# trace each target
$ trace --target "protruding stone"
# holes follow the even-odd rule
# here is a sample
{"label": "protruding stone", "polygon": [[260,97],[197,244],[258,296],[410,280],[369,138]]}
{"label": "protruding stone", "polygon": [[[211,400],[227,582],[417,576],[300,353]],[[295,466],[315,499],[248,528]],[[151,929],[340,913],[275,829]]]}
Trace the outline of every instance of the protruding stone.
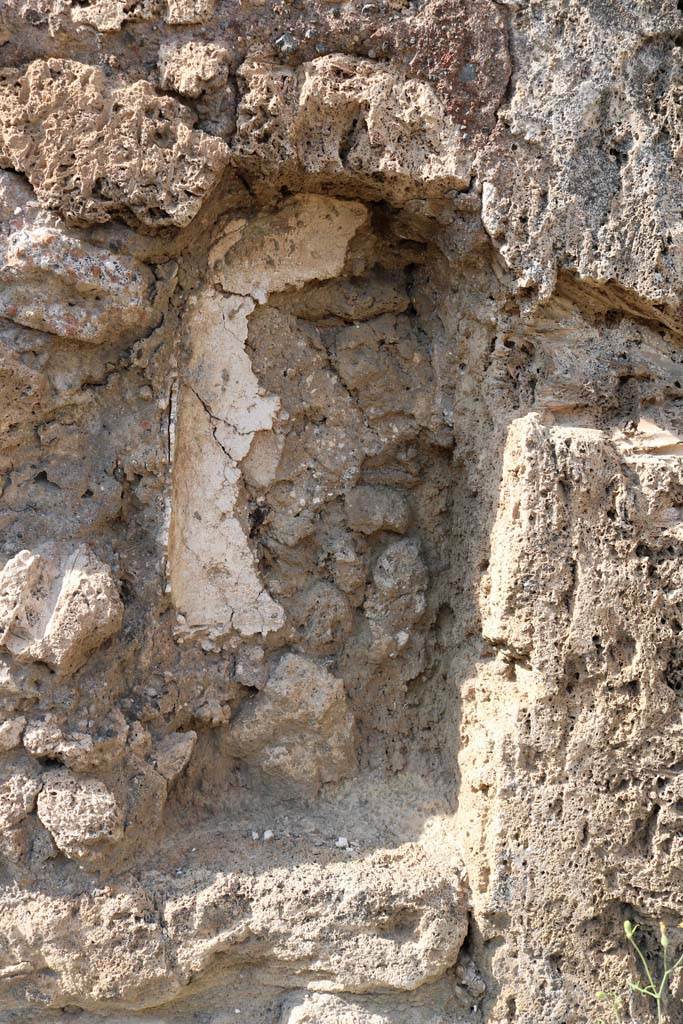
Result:
{"label": "protruding stone", "polygon": [[[152,228],[186,225],[195,217],[206,195],[216,183],[227,159],[227,147],[222,141],[193,129],[193,116],[176,99],[157,94],[147,81],[110,83],[100,68],[75,61],[52,58],[30,62],[25,71],[8,71],[0,83],[0,161],[27,176],[43,206],[58,210],[71,224],[88,225],[120,216]],[[188,0],[183,10],[195,6]]]}
{"label": "protruding stone", "polygon": [[172,25],[189,25],[206,23],[214,13],[215,0],[167,0],[168,7],[166,21]]}
{"label": "protruding stone", "polygon": [[183,96],[196,99],[208,88],[227,87],[231,61],[229,52],[226,48],[216,44],[191,41],[180,46],[167,44],[160,47],[159,62],[159,75],[162,88],[176,92]]}
{"label": "protruding stone", "polygon": [[197,736],[196,732],[189,731],[180,733],[172,733],[162,739],[156,746],[153,758],[156,769],[168,782],[172,782],[180,776],[187,766],[190,760],[196,744]]}
{"label": "protruding stone", "polygon": [[315,792],[322,783],[339,780],[352,774],[356,769],[354,723],[345,694],[343,682],[316,663],[299,655],[289,654],[282,658],[257,698],[241,709],[231,724],[227,741],[230,750],[238,757],[264,772]]}
{"label": "protruding stone", "polygon": [[[432,85],[386,64],[342,54],[332,54],[302,64],[296,71],[255,59],[244,64],[240,72],[248,86],[238,108],[238,129],[233,145],[234,157],[266,188],[283,177],[320,182],[334,182],[339,186],[352,181],[368,196],[399,202],[419,193],[437,193],[468,187],[472,170],[472,154],[468,152],[460,126],[450,118]],[[286,35],[281,37],[283,52],[292,52]]]}
{"label": "protruding stone", "polygon": [[251,297],[262,303],[270,292],[277,292],[289,287],[299,288],[309,281],[334,277],[342,271],[349,243],[361,226],[367,223],[369,213],[363,204],[313,195],[292,197],[276,214],[262,213],[249,223],[240,223],[228,237],[232,243],[228,249],[224,242],[217,245],[210,257],[217,279],[225,291]]}
{"label": "protruding stone", "polygon": [[26,722],[26,717],[16,717],[0,722],[0,753],[10,751],[19,745]]}
{"label": "protruding stone", "polygon": [[94,650],[117,633],[122,625],[123,606],[109,570],[86,546],[71,548],[51,543],[32,551],[21,551],[7,563],[0,573],[0,644],[20,662],[44,662],[62,676],[70,675],[81,667]]}
{"label": "protruding stone", "polygon": [[37,796],[42,786],[38,765],[25,756],[21,757],[13,756],[12,760],[0,769],[0,832],[10,828],[20,823],[34,810]]}
{"label": "protruding stone", "polygon": [[163,291],[157,296],[157,284],[151,270],[136,259],[117,255],[52,228],[33,226],[14,232],[8,238],[0,271],[0,315],[31,328],[93,344],[142,336],[161,316]]}
{"label": "protruding stone", "polygon": [[44,777],[43,787],[38,798],[38,817],[51,834],[58,848],[69,858],[82,859],[101,852],[103,846],[110,847],[123,839],[124,813],[114,796],[103,782],[95,778],[77,776],[68,769],[50,772]]}
{"label": "protruding stone", "polygon": [[400,491],[386,487],[360,486],[355,488],[346,495],[345,504],[348,525],[354,530],[369,534],[384,530],[401,534],[407,531],[410,520],[410,511],[406,498]]}
{"label": "protruding stone", "polygon": [[130,728],[119,709],[115,709],[91,731],[80,729],[64,729],[51,715],[42,720],[30,722],[25,731],[23,741],[25,749],[35,757],[47,758],[58,761],[77,772],[89,771],[118,763],[123,753]]}
{"label": "protruding stone", "polygon": [[374,568],[372,582],[363,608],[368,619],[372,641],[370,652],[372,659],[380,661],[388,657],[394,657],[409,643],[414,625],[424,613],[426,606],[425,592],[428,580],[428,574],[417,543],[409,538],[390,545],[382,552]]}

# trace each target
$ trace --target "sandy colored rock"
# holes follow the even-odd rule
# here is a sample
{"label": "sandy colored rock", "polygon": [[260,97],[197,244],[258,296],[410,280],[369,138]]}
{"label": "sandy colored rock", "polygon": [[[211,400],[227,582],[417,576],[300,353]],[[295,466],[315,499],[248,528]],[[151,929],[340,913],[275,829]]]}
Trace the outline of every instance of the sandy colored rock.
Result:
{"label": "sandy colored rock", "polygon": [[61,675],[72,675],[95,649],[118,632],[122,624],[123,607],[115,584],[107,568],[84,546],[73,549],[48,544],[34,552],[22,551],[6,564],[0,575],[0,644],[20,662],[44,662]]}
{"label": "sandy colored rock", "polygon": [[326,993],[303,993],[293,998],[291,1004],[284,1006],[280,1024],[363,1024],[451,1024],[467,1020],[472,1011],[464,999],[460,1002],[438,984],[426,986],[400,1008],[391,1005],[391,1001],[381,996],[367,997],[340,996]]}
{"label": "sandy colored rock", "polygon": [[232,722],[228,748],[237,757],[260,768],[266,774],[276,776],[315,792],[322,783],[338,780],[352,774],[356,766],[354,724],[341,681],[311,660],[295,655],[285,655],[272,673],[258,696]]}
{"label": "sandy colored rock", "polygon": [[373,572],[372,585],[367,594],[364,610],[368,619],[372,641],[370,651],[372,659],[381,661],[388,657],[393,657],[408,644],[415,624],[426,610],[426,597],[427,573],[417,545],[410,539],[389,544],[379,557]]}
{"label": "sandy colored rock", "polygon": [[270,292],[277,292],[286,287],[300,288],[308,281],[334,277],[341,273],[349,244],[358,230],[367,220],[367,211],[361,204],[328,199],[313,195],[295,197],[274,215],[265,214],[246,224],[237,223],[228,227],[225,239],[211,253],[210,260],[221,288],[228,293],[251,296],[262,303]]}
{"label": "sandy colored rock", "polygon": [[[165,909],[170,932],[183,950],[178,962],[182,971],[195,971],[220,951],[229,958],[238,954],[240,943],[250,936],[256,956],[271,956],[275,964],[300,960],[313,988],[322,986],[362,992],[374,987],[412,990],[435,973],[464,941],[464,906],[459,885],[453,883],[415,847],[405,845],[389,854],[381,852],[356,861],[295,869],[290,873],[275,869],[245,885],[246,904],[239,904],[240,875],[219,875],[210,885],[201,888],[193,899],[180,892],[170,898]],[[409,920],[402,937],[392,934],[406,916]],[[206,931],[206,941],[197,943],[193,928]],[[332,969],[336,977],[331,986],[322,979]],[[226,905],[236,911],[228,918],[220,907]],[[188,912],[191,908],[194,919],[188,930]],[[432,871],[427,875],[417,869],[420,864]],[[311,910],[315,910],[315,923],[312,927]],[[338,903],[337,912],[329,909]]]}
{"label": "sandy colored rock", "polygon": [[209,20],[214,11],[214,0],[168,0],[167,21],[172,25],[200,24]]}
{"label": "sandy colored rock", "polygon": [[[72,901],[45,895],[31,907],[25,899],[1,905],[6,923],[26,922],[14,946],[15,963],[31,964],[37,928],[43,929],[47,957],[60,989],[72,1000],[107,999],[113,1009],[125,1012],[125,1005],[172,999],[195,973],[203,971],[219,957],[224,964],[240,962],[240,947],[247,941],[257,962],[271,960],[286,977],[293,961],[314,987],[332,968],[346,988],[362,991],[374,984],[385,990],[398,987],[415,988],[457,950],[463,941],[466,915],[460,887],[454,885],[431,863],[428,882],[416,882],[419,865],[427,867],[418,850],[408,845],[391,855],[378,854],[356,862],[296,869],[283,892],[285,872],[275,869],[255,878],[241,871],[197,878],[194,891],[179,880],[166,892],[156,894],[162,908],[164,928],[153,898],[153,877],[146,878],[132,892],[122,892],[108,884],[79,899],[76,923],[70,922]],[[100,972],[100,958],[113,940],[120,951],[105,981]],[[415,922],[398,942],[391,931],[407,912]],[[387,904],[379,927],[372,923],[372,896]],[[177,953],[172,964],[165,953],[164,932],[173,942]],[[337,924],[329,908],[341,903]],[[316,911],[316,928],[310,930],[311,907]],[[358,893],[358,899],[348,898],[349,889]],[[41,989],[50,992],[50,980]]]}
{"label": "sandy colored rock", "polygon": [[113,764],[121,759],[129,732],[129,727],[121,712],[115,709],[101,723],[95,733],[81,729],[64,729],[54,717],[48,716],[42,720],[31,721],[24,731],[23,742],[25,748],[32,756],[60,762],[77,772],[85,772]]}
{"label": "sandy colored rock", "polygon": [[[255,60],[239,69],[246,86],[238,107],[237,132],[232,148],[238,161],[258,180],[265,171],[275,175],[291,174],[307,181],[324,184],[334,182],[340,190],[356,179],[375,197],[384,194],[397,203],[419,192],[440,192],[468,187],[473,164],[460,125],[451,120],[430,83],[394,72],[377,62],[335,54],[318,58],[295,70]],[[380,189],[373,183],[376,178],[382,181]]]}
{"label": "sandy colored rock", "polygon": [[67,770],[59,770],[46,774],[39,797],[37,811],[39,819],[51,834],[58,848],[68,857],[78,859],[87,857],[99,844],[114,844],[123,837],[123,814],[114,797],[99,780],[77,776]]}
{"label": "sandy colored rock", "polygon": [[398,533],[405,533],[409,524],[410,513],[406,500],[402,494],[389,488],[361,486],[356,488],[348,493],[345,500],[347,519],[350,527],[365,534],[371,534],[379,530],[385,530]]}
{"label": "sandy colored rock", "polygon": [[402,313],[409,307],[409,299],[401,281],[397,281],[393,275],[380,272],[359,277],[312,284],[305,292],[290,292],[274,298],[273,302],[281,309],[301,319],[325,322],[333,317],[352,322],[369,320],[384,313]]}
{"label": "sandy colored rock", "polygon": [[24,326],[92,344],[133,337],[149,328],[161,318],[163,306],[157,299],[157,284],[150,270],[136,260],[119,257],[50,228],[34,227],[14,232],[7,238],[0,278],[0,314]]}
{"label": "sandy colored rock", "polygon": [[[484,224],[523,287],[537,289],[542,298],[553,292],[559,270],[569,269],[588,284],[621,285],[625,302],[638,295],[650,314],[681,326],[681,228],[676,216],[683,192],[680,175],[667,172],[671,160],[680,159],[680,63],[673,58],[671,28],[677,19],[673,3],[656,10],[646,5],[622,19],[584,17],[584,6],[573,2],[566,16],[572,31],[570,42],[548,30],[558,18],[558,9],[551,3],[537,21],[526,11],[515,12],[510,20],[513,45],[525,48],[510,101],[501,113],[501,127],[496,144],[487,155],[482,196]],[[654,89],[641,89],[638,84],[653,66],[663,69]],[[577,61],[586,59],[585,76],[576,76]],[[623,88],[632,99],[627,114],[623,106]],[[586,174],[596,183],[592,191],[586,189]],[[657,23],[658,33],[649,39],[649,26]],[[612,77],[609,68],[622,68],[622,75]]]}
{"label": "sandy colored rock", "polygon": [[353,632],[353,618],[349,601],[340,588],[328,582],[318,582],[303,593],[298,604],[298,613],[296,617],[308,649],[317,654],[328,654],[338,649],[346,637]]}
{"label": "sandy colored rock", "polygon": [[166,46],[161,48],[159,59],[159,75],[162,88],[174,91],[181,95],[193,98],[199,97],[207,88],[226,87],[230,68],[230,54],[226,47],[190,42],[178,47]]}
{"label": "sandy colored rock", "polygon": [[187,767],[195,747],[197,736],[195,732],[190,731],[183,733],[175,733],[163,738],[154,750],[154,761],[156,769],[168,782],[174,781]]}
{"label": "sandy colored rock", "polygon": [[0,86],[0,110],[4,111],[0,137],[0,159],[7,166],[26,174],[43,206],[57,210],[70,223],[82,225],[105,222],[119,215],[152,228],[189,223],[199,210],[203,198],[215,184],[227,157],[225,144],[192,128],[192,119],[184,108],[173,99],[158,94],[144,81],[111,85],[99,69],[71,60],[35,60],[24,73],[7,70]]}
{"label": "sandy colored rock", "polygon": [[22,734],[26,724],[26,719],[23,717],[5,719],[0,725],[0,752],[6,752],[18,746],[21,740]]}
{"label": "sandy colored rock", "polygon": [[37,796],[41,790],[42,784],[36,765],[26,759],[15,757],[8,763],[3,763],[0,778],[0,819],[3,829],[9,829],[24,820],[35,808]]}

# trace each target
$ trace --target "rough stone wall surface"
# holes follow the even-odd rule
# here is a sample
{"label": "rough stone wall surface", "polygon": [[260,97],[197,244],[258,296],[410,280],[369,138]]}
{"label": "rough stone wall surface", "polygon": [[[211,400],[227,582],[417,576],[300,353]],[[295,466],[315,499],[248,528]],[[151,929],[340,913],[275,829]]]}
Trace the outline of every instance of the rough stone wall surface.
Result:
{"label": "rough stone wall surface", "polygon": [[[187,1024],[594,1024],[603,1014],[598,989],[624,989],[634,967],[621,924],[637,920],[646,941],[683,918],[683,413],[682,10],[673,0],[18,0],[2,0],[0,21],[0,1024]],[[683,977],[673,976],[667,1021],[683,1021]],[[647,1006],[632,993],[623,1020],[647,1022]]]}

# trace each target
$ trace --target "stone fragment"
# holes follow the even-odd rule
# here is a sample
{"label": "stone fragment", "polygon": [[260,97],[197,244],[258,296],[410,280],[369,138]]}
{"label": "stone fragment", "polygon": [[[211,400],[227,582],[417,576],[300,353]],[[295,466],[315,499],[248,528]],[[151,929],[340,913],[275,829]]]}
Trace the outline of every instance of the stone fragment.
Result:
{"label": "stone fragment", "polygon": [[86,546],[72,547],[48,543],[32,552],[23,550],[6,563],[0,574],[0,644],[20,662],[44,662],[60,675],[68,676],[82,666],[92,652],[120,630],[123,614],[123,606],[109,570]]}
{"label": "stone fragment", "polygon": [[312,282],[303,291],[289,292],[274,296],[270,303],[300,319],[323,322],[336,318],[352,323],[368,320],[386,313],[402,313],[408,308],[410,302],[403,281],[386,272],[376,271],[361,277],[339,279],[327,282]]}
{"label": "stone fragment", "polygon": [[8,70],[0,80],[0,162],[26,175],[43,206],[59,211],[69,223],[86,226],[119,217],[153,228],[187,225],[193,218],[224,168],[228,149],[222,141],[193,129],[193,117],[182,104],[170,97],[157,94],[147,82],[110,84],[101,69],[71,60],[53,58],[31,62],[24,72]]}
{"label": "stone fragment", "polygon": [[196,744],[197,735],[193,730],[180,733],[172,733],[162,739],[156,746],[153,759],[156,770],[170,783],[179,777],[188,765]]}
{"label": "stone fragment", "polygon": [[[264,301],[270,292],[303,285],[308,280],[333,276],[342,270],[349,244],[359,227],[367,223],[367,210],[361,204],[308,195],[294,198],[273,214],[261,214],[249,222],[242,220],[230,223],[208,257],[213,276],[231,296],[206,288],[194,305],[186,324],[192,348],[186,383],[181,388],[174,460],[174,478],[169,545],[169,582],[174,605],[181,616],[179,633],[220,637],[235,631],[245,636],[276,631],[284,625],[284,611],[271,597],[258,575],[254,554],[244,530],[245,511],[240,486],[243,460],[248,480],[271,479],[277,465],[280,442],[257,444],[252,460],[247,460],[257,435],[270,435],[280,406],[279,396],[263,394],[246,349],[249,317],[254,313],[254,300]],[[329,413],[329,401],[320,399]]]}
{"label": "stone fragment", "polygon": [[26,862],[29,849],[30,833],[29,820],[24,819],[17,825],[3,827],[0,833],[0,858],[5,862],[2,866],[6,871],[7,865],[18,866]]}
{"label": "stone fragment", "polygon": [[163,311],[162,298],[151,270],[134,258],[115,255],[107,250],[69,236],[54,228],[32,226],[11,233],[1,250],[0,279],[0,315],[31,328],[93,344],[121,339],[126,340],[143,335],[158,321]]}
{"label": "stone fragment", "polygon": [[371,486],[359,486],[348,492],[345,498],[345,509],[349,527],[367,535],[382,530],[403,534],[408,528],[410,520],[410,510],[405,496],[400,492],[392,488]]}
{"label": "stone fragment", "polygon": [[[405,843],[390,851],[376,850],[357,859],[319,863],[309,846],[299,849],[300,862],[289,867],[219,869],[186,878],[181,874],[161,892],[157,872],[126,878],[127,890],[117,883],[91,885],[74,895],[60,892],[0,893],[0,918],[12,941],[11,950],[0,952],[1,979],[20,985],[35,976],[41,995],[56,987],[61,999],[75,1005],[94,1000],[130,1017],[129,1006],[150,1007],[168,1003],[186,988],[188,980],[216,967],[244,969],[244,943],[248,940],[250,969],[273,971],[283,988],[292,983],[291,965],[296,962],[298,983],[350,992],[406,993],[447,972],[456,960],[467,931],[467,895],[458,873],[414,843]],[[279,844],[267,843],[257,848],[248,840],[249,856],[271,856]],[[38,949],[44,957],[37,972],[34,963]],[[46,980],[43,963],[53,972]]]}
{"label": "stone fragment", "polygon": [[[74,896],[57,892],[23,893],[15,900],[0,898],[0,919],[13,937],[11,951],[2,951],[0,983],[23,986],[35,969],[37,949],[44,950],[44,959],[39,961],[38,973],[44,978],[47,972],[72,1007],[93,1002],[106,1004],[121,1024],[130,1014],[126,1007],[132,1004],[146,1006],[158,999],[169,1000],[184,986],[169,962],[167,943],[152,893],[146,892],[133,882],[129,891],[118,884],[99,883]],[[40,1016],[31,1008],[34,1019]],[[45,1003],[52,997],[46,994]]]}
{"label": "stone fragment", "polygon": [[165,43],[159,50],[159,80],[163,89],[174,91],[183,96],[197,99],[210,85],[211,89],[227,87],[231,61],[230,53],[225,47],[212,43],[204,43],[197,41],[191,41],[179,46]]}
{"label": "stone fragment", "polygon": [[[453,1015],[437,1005],[433,1006],[401,1001],[397,1007],[395,1000],[391,1002],[370,996],[364,998],[346,994],[334,994],[316,992],[304,994],[284,1007],[279,1024],[459,1024],[467,1018]],[[425,998],[429,1004],[429,994]]]}
{"label": "stone fragment", "polygon": [[309,281],[334,277],[341,273],[349,244],[358,230],[368,222],[368,212],[362,204],[312,195],[301,195],[288,200],[276,213],[261,213],[249,223],[235,224],[232,231],[228,228],[228,239],[232,244],[226,249],[227,242],[219,243],[210,255],[210,261],[221,287],[227,292],[250,296],[262,303],[270,292],[277,292],[290,287],[299,288]]}
{"label": "stone fragment", "polygon": [[504,102],[513,67],[510,53],[507,10],[491,0],[479,0],[475,3],[454,4],[451,0],[433,0],[418,7],[402,0],[391,0],[390,6],[403,12],[386,20],[373,40],[379,53],[391,39],[398,52],[406,53],[412,74],[431,83],[445,110],[461,128],[464,140],[486,138],[496,126],[498,113]]}
{"label": "stone fragment", "polygon": [[139,722],[133,722],[129,729],[128,740],[128,748],[135,757],[143,759],[147,757],[151,751],[152,747],[152,739],[147,729]]}
{"label": "stone fragment", "polygon": [[26,724],[26,718],[22,717],[9,718],[4,721],[0,722],[0,752],[4,753],[18,746],[21,740],[22,734]]}
{"label": "stone fragment", "polygon": [[309,588],[302,596],[296,617],[301,627],[302,637],[308,650],[313,653],[320,654],[331,653],[339,649],[353,629],[353,618],[347,597],[331,583],[320,581]]}
{"label": "stone fragment", "polygon": [[353,716],[348,706],[342,681],[314,662],[299,655],[288,654],[281,659],[258,696],[250,703],[241,707],[232,721],[227,739],[228,748],[236,756],[264,772],[314,792],[324,783],[335,781],[353,774],[356,766]]}
{"label": "stone fragment", "polygon": [[336,365],[343,383],[355,392],[364,411],[371,420],[385,420],[391,416],[391,433],[395,439],[397,430],[408,431],[407,418],[413,418],[425,426],[437,425],[438,420],[434,405],[435,383],[432,365],[422,340],[406,318],[386,314],[365,322],[341,327],[336,334]]}
{"label": "stone fragment", "polygon": [[118,32],[127,21],[147,21],[158,17],[163,5],[162,0],[138,0],[132,5],[129,0],[83,0],[71,4],[71,17],[76,24],[90,26],[101,32]]}
{"label": "stone fragment", "polygon": [[[512,13],[510,23],[513,51],[521,44],[526,56],[515,69],[515,86],[499,115],[508,130],[495,133],[482,156],[482,219],[487,231],[521,288],[544,299],[551,295],[564,271],[578,278],[590,294],[596,286],[605,290],[612,308],[639,307],[642,316],[664,323],[680,334],[683,329],[683,281],[680,258],[683,242],[680,212],[683,191],[679,173],[671,173],[672,160],[680,160],[682,134],[680,116],[681,75],[673,41],[680,28],[680,15],[674,3],[639,10],[633,19],[616,19],[612,24],[602,23],[597,10],[579,26],[584,8],[574,3],[571,18],[577,29],[568,39],[554,31],[559,15],[555,3],[545,6],[537,19],[528,19],[521,9]],[[654,67],[662,68],[659,77],[646,89]],[[607,75],[609,67],[624,69],[618,76]],[[561,94],[567,102],[555,102]]]}
{"label": "stone fragment", "polygon": [[373,581],[378,591],[390,598],[393,598],[425,589],[428,580],[426,568],[416,541],[407,539],[388,545],[378,559],[373,572]]}
{"label": "stone fragment", "polygon": [[366,1013],[363,1008],[335,995],[320,993],[313,993],[305,996],[293,1006],[285,1007],[281,1020],[281,1024],[379,1024],[386,1024],[387,1018],[370,1012]]}
{"label": "stone fragment", "polygon": [[167,22],[172,25],[202,24],[209,21],[214,11],[215,0],[167,0],[168,7],[166,18]]}
{"label": "stone fragment", "polygon": [[0,831],[16,826],[26,818],[35,808],[37,795],[41,790],[42,785],[38,766],[28,758],[15,756],[7,763],[3,764],[0,770]]}
{"label": "stone fragment", "polygon": [[[338,852],[326,864],[302,849],[300,863],[257,871],[214,872],[208,885],[192,893],[180,893],[166,902],[165,915],[169,936],[176,945],[180,969],[194,973],[208,969],[218,953],[223,964],[239,963],[246,934],[249,938],[251,960],[282,966],[297,964],[297,978],[313,989],[322,987],[340,992],[410,992],[447,971],[456,960],[467,930],[466,891],[453,864],[436,859],[416,843],[403,843],[389,850],[377,850],[352,858]],[[276,843],[265,844],[267,854],[275,854]]]}
{"label": "stone fragment", "polygon": [[284,447],[284,436],[265,430],[256,432],[249,452],[241,464],[241,468],[244,479],[251,486],[259,490],[265,490],[274,482]]}
{"label": "stone fragment", "polygon": [[339,534],[331,538],[330,549],[332,574],[336,585],[352,599],[355,606],[361,600],[366,578],[366,563],[355,547],[351,535]]}
{"label": "stone fragment", "polygon": [[215,0],[137,0],[133,3],[128,0],[68,0],[71,18],[75,24],[90,26],[100,32],[112,33],[120,31],[126,22],[142,22],[155,20],[161,17],[169,25],[195,25],[205,23],[213,15]]}
{"label": "stone fragment", "polygon": [[[481,592],[484,635],[527,673],[527,688],[552,693],[568,679],[601,679],[608,670],[613,684],[675,672],[678,629],[683,611],[676,573],[679,544],[677,495],[681,486],[682,467],[677,436],[646,418],[624,435],[620,430],[613,438],[598,429],[554,424],[533,413],[512,422],[507,435],[497,515],[492,533],[489,573]],[[658,596],[655,603],[649,599],[647,567],[650,557],[657,566]]]}
{"label": "stone fragment", "polygon": [[303,64],[296,70],[254,59],[239,69],[247,87],[238,108],[237,131],[232,147],[237,162],[266,187],[283,178],[334,184],[339,187],[352,181],[365,197],[400,202],[418,193],[434,194],[469,186],[473,154],[468,153],[461,127],[450,118],[432,86],[397,69],[374,61],[335,53]]}
{"label": "stone fragment", "polygon": [[33,756],[59,761],[76,772],[90,771],[117,763],[123,754],[129,731],[128,723],[118,709],[114,709],[92,731],[63,729],[53,717],[48,715],[44,720],[31,721],[25,731],[23,740],[25,749]]}
{"label": "stone fragment", "polygon": [[123,838],[124,813],[116,799],[104,783],[98,779],[76,775],[67,769],[51,771],[44,776],[42,789],[38,798],[37,814],[41,821],[51,834],[59,850],[71,859],[85,859],[114,845]]}
{"label": "stone fragment", "polygon": [[144,846],[154,837],[162,821],[168,793],[168,782],[156,767],[134,756],[124,764],[124,784],[119,780],[116,797],[123,807],[125,800],[125,839],[116,850],[122,858],[128,852]]}

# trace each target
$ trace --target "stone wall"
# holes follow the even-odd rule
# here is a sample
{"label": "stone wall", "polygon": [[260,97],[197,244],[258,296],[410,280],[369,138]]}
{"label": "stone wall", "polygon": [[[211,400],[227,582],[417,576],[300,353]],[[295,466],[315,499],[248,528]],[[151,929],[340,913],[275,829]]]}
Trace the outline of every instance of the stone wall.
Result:
{"label": "stone wall", "polygon": [[[115,1024],[594,1024],[603,1014],[598,989],[624,989],[634,966],[621,925],[636,920],[654,958],[660,920],[683,946],[683,652],[683,541],[681,12],[673,0],[214,0],[6,0],[0,12],[0,823],[0,1023]],[[683,978],[673,977],[670,1024],[680,1019]],[[647,1021],[647,1007],[632,994],[623,1020]]]}

